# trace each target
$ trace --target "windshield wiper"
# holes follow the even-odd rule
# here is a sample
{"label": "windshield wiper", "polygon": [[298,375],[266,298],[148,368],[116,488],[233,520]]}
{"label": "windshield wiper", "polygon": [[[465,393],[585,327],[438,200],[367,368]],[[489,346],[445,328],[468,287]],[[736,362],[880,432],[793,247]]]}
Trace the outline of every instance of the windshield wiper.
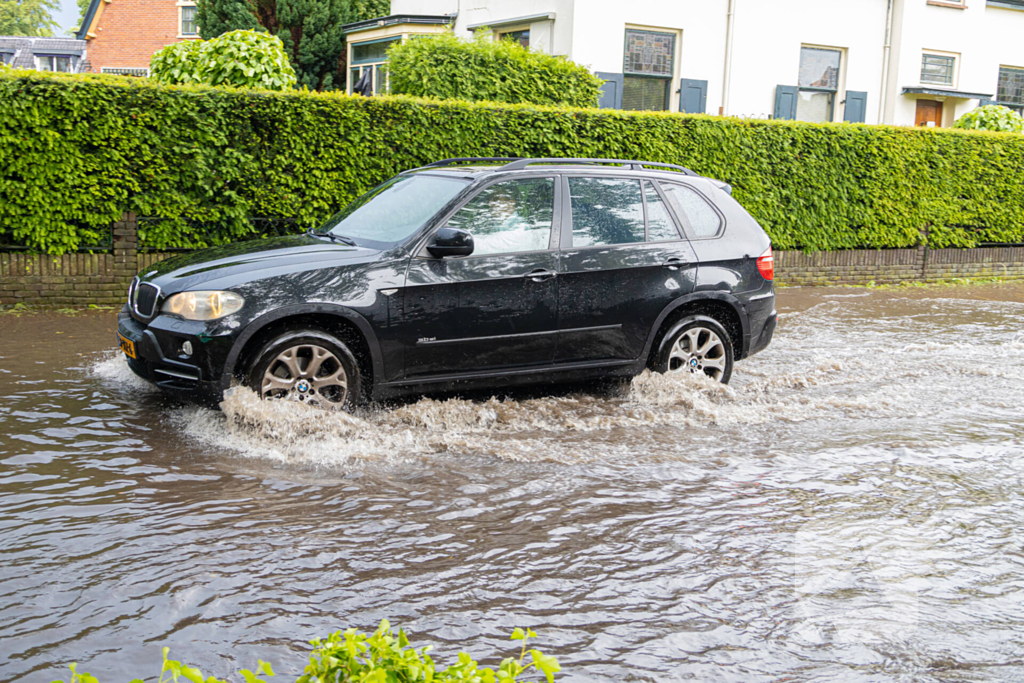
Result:
{"label": "windshield wiper", "polygon": [[334,241],[340,242],[349,246],[357,246],[357,243],[351,238],[344,236],[334,234],[330,232],[323,233],[317,232],[312,228],[309,228],[305,234],[317,237],[327,237]]}

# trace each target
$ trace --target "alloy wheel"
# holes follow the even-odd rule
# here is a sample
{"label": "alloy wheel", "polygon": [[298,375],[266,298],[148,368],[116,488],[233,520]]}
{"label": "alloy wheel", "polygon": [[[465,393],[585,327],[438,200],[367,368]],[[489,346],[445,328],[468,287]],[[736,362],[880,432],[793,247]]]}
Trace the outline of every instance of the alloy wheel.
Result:
{"label": "alloy wheel", "polygon": [[727,357],[724,343],[716,332],[706,327],[696,326],[685,330],[678,336],[670,351],[667,372],[689,372],[693,374],[701,373],[718,382],[722,381],[726,368]]}
{"label": "alloy wheel", "polygon": [[348,395],[348,378],[343,365],[336,355],[326,348],[311,344],[302,344],[287,348],[271,361],[260,382],[260,396],[265,399],[285,399],[311,403],[322,407],[338,409],[342,408]]}

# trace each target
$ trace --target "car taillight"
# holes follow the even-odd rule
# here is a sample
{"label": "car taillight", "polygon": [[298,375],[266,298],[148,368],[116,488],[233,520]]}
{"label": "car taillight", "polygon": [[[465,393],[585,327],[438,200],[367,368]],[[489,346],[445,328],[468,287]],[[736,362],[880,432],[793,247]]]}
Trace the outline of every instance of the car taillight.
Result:
{"label": "car taillight", "polygon": [[769,247],[756,261],[757,268],[760,274],[767,280],[773,280],[774,274],[774,259],[771,247]]}

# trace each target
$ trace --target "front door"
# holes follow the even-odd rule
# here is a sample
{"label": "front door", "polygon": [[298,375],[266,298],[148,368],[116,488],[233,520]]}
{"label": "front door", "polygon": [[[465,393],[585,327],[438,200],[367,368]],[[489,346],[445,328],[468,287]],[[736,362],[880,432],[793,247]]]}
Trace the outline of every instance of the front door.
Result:
{"label": "front door", "polygon": [[562,259],[559,290],[560,329],[556,360],[560,362],[623,361],[638,358],[659,315],[674,299],[693,291],[697,265],[696,256],[689,242],[681,234],[658,188],[649,180],[601,176],[585,177],[566,178],[571,204],[571,226],[563,226]]}
{"label": "front door", "polygon": [[474,236],[474,253],[466,257],[433,258],[425,251],[411,259],[404,290],[400,328],[405,347],[405,378],[410,379],[527,368],[552,363],[556,341],[558,316],[558,253],[552,243],[552,231],[557,227],[556,212],[557,179],[552,176],[525,178],[494,183],[484,188],[446,222],[448,226],[466,229]]}
{"label": "front door", "polygon": [[921,100],[917,100],[916,119],[915,126],[936,127],[942,127],[943,102],[931,100]]}

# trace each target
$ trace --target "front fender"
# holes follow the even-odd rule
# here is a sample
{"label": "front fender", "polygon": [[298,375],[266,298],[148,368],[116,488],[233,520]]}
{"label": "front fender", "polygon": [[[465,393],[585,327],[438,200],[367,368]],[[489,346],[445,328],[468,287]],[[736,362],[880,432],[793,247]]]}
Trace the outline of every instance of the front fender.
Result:
{"label": "front fender", "polygon": [[[224,370],[220,380],[222,390],[229,388],[242,352],[248,342],[263,329],[276,321],[293,316],[313,314],[332,315],[349,321],[356,325],[366,340],[370,353],[374,377],[379,378],[384,376],[383,361],[378,339],[369,322],[361,315],[349,308],[341,305],[324,303],[304,303],[281,307],[258,317],[249,323],[235,340],[224,364]],[[372,387],[367,387],[368,393],[372,391]]]}

